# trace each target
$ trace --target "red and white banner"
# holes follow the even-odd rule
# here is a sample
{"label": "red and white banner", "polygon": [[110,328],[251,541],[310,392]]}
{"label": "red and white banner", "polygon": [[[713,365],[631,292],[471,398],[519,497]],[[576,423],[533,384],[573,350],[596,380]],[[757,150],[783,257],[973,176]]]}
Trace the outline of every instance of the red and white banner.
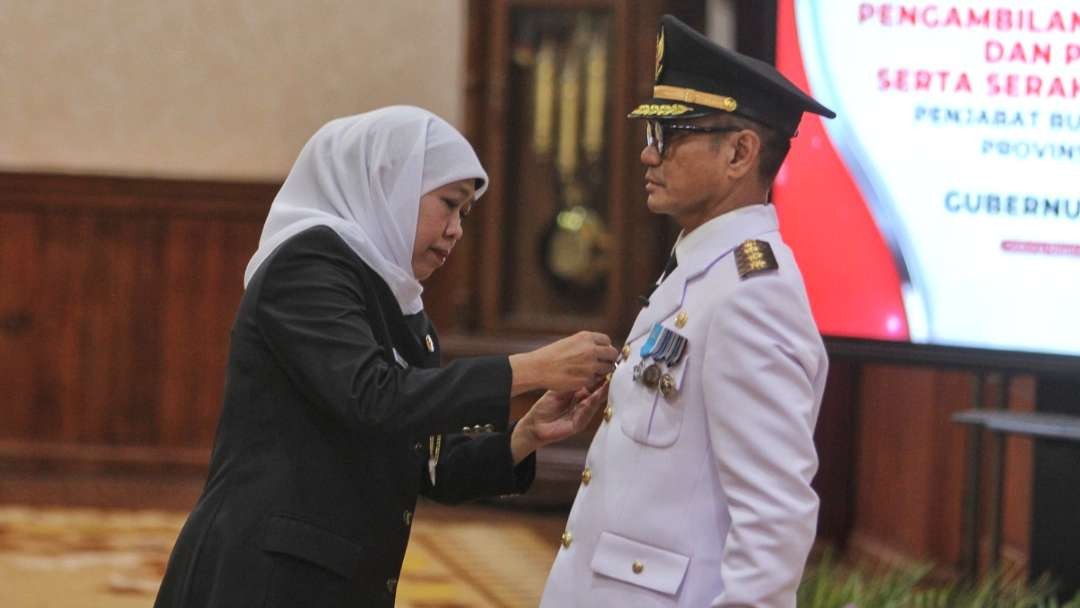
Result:
{"label": "red and white banner", "polygon": [[783,231],[802,268],[819,328],[827,335],[958,346],[1080,355],[1080,10],[1075,0],[912,2],[863,2],[852,0],[780,0],[778,13],[777,68],[839,115],[834,121],[807,114],[773,190]]}

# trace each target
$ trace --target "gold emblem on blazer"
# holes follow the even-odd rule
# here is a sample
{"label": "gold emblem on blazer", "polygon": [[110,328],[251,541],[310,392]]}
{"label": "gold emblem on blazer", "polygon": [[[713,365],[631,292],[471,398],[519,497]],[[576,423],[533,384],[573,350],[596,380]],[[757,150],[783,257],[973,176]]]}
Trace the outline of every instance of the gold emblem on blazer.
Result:
{"label": "gold emblem on blazer", "polygon": [[664,397],[670,397],[674,395],[676,391],[674,377],[670,374],[664,373],[659,380],[659,389]]}
{"label": "gold emblem on blazer", "polygon": [[765,271],[778,269],[778,264],[768,242],[760,240],[747,240],[736,248],[735,253],[737,269],[741,279]]}

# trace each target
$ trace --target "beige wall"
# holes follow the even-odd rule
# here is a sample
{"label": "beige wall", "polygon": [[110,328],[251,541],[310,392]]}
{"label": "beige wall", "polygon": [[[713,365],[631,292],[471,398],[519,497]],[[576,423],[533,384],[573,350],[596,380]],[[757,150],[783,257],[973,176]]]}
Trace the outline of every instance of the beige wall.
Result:
{"label": "beige wall", "polygon": [[0,170],[208,178],[281,179],[310,134],[327,119],[394,103],[421,104],[460,126],[463,121],[466,0],[159,0],[32,0],[0,2]]}

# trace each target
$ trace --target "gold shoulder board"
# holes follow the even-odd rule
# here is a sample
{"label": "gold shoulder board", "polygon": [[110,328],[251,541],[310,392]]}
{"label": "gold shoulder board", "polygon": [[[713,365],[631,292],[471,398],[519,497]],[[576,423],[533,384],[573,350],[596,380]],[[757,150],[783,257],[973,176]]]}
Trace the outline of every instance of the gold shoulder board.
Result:
{"label": "gold shoulder board", "polygon": [[736,262],[739,275],[743,278],[761,272],[778,269],[778,264],[768,242],[759,240],[747,240],[737,247],[735,251]]}

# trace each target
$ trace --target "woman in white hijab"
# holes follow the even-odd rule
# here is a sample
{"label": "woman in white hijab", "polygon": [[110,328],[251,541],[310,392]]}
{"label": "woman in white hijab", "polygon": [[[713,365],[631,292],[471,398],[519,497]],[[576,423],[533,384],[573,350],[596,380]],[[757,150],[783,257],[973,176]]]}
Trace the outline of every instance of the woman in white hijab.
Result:
{"label": "woman in white hijab", "polygon": [[[440,368],[437,335],[423,311],[420,282],[443,264],[462,235],[462,220],[487,186],[487,177],[468,142],[447,122],[419,108],[396,106],[326,123],[306,144],[270,209],[259,245],[244,274],[245,291],[232,332],[225,397],[205,489],[178,538],[156,601],[156,607],[321,606],[392,606],[418,493],[448,503],[525,491],[535,473],[534,449],[582,430],[607,395],[603,381],[617,355],[606,335],[583,332],[527,354],[461,359]],[[540,388],[550,389],[517,424],[508,425],[510,397]]]}

